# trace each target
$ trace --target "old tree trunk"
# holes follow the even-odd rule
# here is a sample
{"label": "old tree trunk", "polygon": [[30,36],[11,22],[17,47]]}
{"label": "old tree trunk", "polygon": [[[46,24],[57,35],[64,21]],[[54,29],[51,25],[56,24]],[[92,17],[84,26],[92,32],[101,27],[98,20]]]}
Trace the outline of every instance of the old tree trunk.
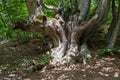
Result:
{"label": "old tree trunk", "polygon": [[[83,63],[86,64],[86,58],[90,58],[91,57],[90,52],[87,47],[87,43],[86,43],[92,33],[93,32],[103,24],[108,13],[110,2],[110,0],[100,0],[97,5],[96,5],[92,16],[88,16],[90,11],[91,1],[92,0],[59,0],[59,4],[58,7],[53,6],[49,6],[45,4],[43,0],[26,0],[27,5],[30,18],[29,23],[25,24],[21,23],[23,22],[18,22],[14,29],[19,29],[34,32],[42,32],[48,35],[52,38],[54,47],[49,52],[49,53],[51,57],[50,64],[53,65],[58,66],[70,63],[72,59],[73,60],[76,59],[80,59],[80,56],[83,56]],[[55,18],[49,18],[45,16],[43,10],[42,12],[42,8],[52,10],[56,13]]]}

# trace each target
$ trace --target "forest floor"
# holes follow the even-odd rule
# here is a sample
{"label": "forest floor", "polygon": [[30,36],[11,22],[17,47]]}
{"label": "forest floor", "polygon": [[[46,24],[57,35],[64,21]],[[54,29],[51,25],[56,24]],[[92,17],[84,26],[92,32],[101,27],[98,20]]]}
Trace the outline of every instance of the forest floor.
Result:
{"label": "forest floor", "polygon": [[[36,68],[36,70],[33,70],[34,66],[38,63],[39,65],[39,61],[41,63],[46,63],[47,61],[46,56],[47,58],[46,54],[44,54],[48,49],[48,45],[44,39],[40,39],[32,38],[33,39],[27,38],[29,39],[20,40],[16,40],[4,42],[1,42],[0,47],[0,80],[120,80],[120,57],[112,57],[108,56],[104,57],[98,55],[98,51],[97,50],[103,47],[104,42],[100,41],[99,42],[95,41],[92,42],[94,42],[92,51],[93,55],[93,57],[91,60],[90,59],[86,65],[84,65],[81,63],[77,63],[73,65],[72,64],[68,67],[69,66],[62,66],[59,68],[47,69],[49,70],[44,69],[40,70]],[[117,44],[120,45],[120,43]],[[120,42],[119,40],[118,42]]]}

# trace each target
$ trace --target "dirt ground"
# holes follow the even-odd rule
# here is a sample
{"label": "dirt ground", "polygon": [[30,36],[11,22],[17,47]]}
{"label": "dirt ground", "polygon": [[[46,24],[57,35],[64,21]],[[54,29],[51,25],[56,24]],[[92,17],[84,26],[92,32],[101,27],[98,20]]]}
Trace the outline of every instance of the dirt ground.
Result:
{"label": "dirt ground", "polygon": [[120,80],[120,57],[112,57],[108,56],[104,57],[98,56],[97,48],[98,49],[103,47],[103,42],[100,41],[99,44],[97,41],[93,41],[96,43],[93,46],[92,52],[93,58],[89,60],[88,61],[86,65],[84,65],[81,63],[72,64],[69,66],[63,66],[51,69],[47,69],[43,68],[42,70],[38,70],[40,69],[33,71],[32,69],[35,64],[33,64],[35,60],[36,61],[41,61],[45,62],[47,60],[43,59],[45,58],[45,53],[48,49],[48,44],[42,39],[30,38],[28,39],[22,40],[18,40],[3,42],[0,45],[0,80]]}

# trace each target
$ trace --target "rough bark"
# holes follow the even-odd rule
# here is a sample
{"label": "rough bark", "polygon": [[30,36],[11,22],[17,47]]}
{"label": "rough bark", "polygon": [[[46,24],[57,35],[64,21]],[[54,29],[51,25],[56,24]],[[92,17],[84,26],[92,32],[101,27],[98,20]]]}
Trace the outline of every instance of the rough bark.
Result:
{"label": "rough bark", "polygon": [[[46,18],[46,20],[45,21],[41,19],[43,22],[44,23],[39,22],[35,22],[30,24],[30,23],[26,25],[18,25],[13,28],[16,29],[20,29],[28,31],[34,31],[41,32],[41,31],[48,35],[52,38],[54,44],[53,44],[54,46],[49,53],[51,57],[50,65],[51,64],[57,66],[63,65],[72,62],[71,60],[75,59],[79,59],[79,56],[83,56],[83,63],[86,64],[86,58],[91,57],[90,53],[92,53],[88,50],[86,42],[90,36],[91,32],[95,31],[98,28],[102,25],[107,15],[109,8],[109,6],[110,0],[101,0],[97,9],[96,10],[95,15],[90,19],[86,21],[85,20],[85,19],[88,15],[90,7],[91,0],[83,0],[81,1],[83,6],[80,6],[79,0],[67,0],[69,3],[66,10],[65,8],[64,8],[60,5],[59,4],[60,7],[49,6],[44,3],[43,0],[37,0],[38,2],[40,1],[39,5],[47,9],[53,10],[57,13],[56,14],[55,18]],[[32,18],[33,20],[30,21],[34,21],[34,19],[36,19],[37,16],[35,15],[38,13],[32,13],[35,14],[34,18]],[[36,9],[32,10],[30,10],[28,9],[30,13],[36,11]],[[63,0],[60,2],[64,3]],[[29,5],[28,8],[30,8]],[[33,9],[32,7],[31,9]],[[70,13],[69,11],[70,9]]]}

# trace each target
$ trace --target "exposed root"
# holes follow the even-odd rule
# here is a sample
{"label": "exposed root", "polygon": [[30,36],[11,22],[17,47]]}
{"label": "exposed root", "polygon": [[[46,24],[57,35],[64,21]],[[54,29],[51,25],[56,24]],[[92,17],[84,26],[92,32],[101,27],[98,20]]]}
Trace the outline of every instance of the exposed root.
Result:
{"label": "exposed root", "polygon": [[83,57],[83,64],[87,64],[86,59],[92,58],[91,53],[92,52],[88,50],[86,42],[85,44],[84,42],[81,46],[80,53]]}
{"label": "exposed root", "polygon": [[56,48],[52,49],[51,56],[52,60],[50,62],[51,66],[52,65],[58,66],[67,64],[71,63],[71,61],[74,56],[79,55],[78,52],[78,46],[73,46],[72,44],[69,48],[69,49],[64,46],[66,45],[62,44],[60,45]]}

